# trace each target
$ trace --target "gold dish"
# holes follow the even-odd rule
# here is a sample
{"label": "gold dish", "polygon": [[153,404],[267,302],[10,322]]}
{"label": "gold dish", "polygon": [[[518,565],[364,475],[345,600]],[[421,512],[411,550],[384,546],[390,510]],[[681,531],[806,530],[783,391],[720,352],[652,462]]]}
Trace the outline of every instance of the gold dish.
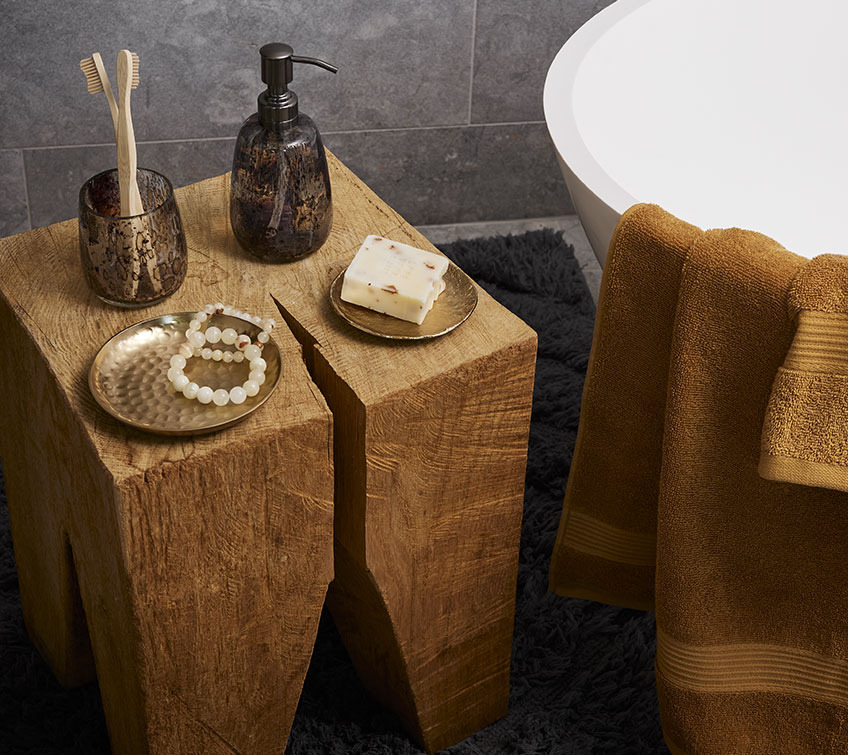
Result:
{"label": "gold dish", "polygon": [[367,333],[388,339],[417,340],[433,338],[446,334],[464,322],[473,313],[478,301],[478,294],[474,283],[465,273],[451,263],[444,276],[445,288],[426,317],[421,325],[406,321],[341,300],[341,291],[345,271],[341,272],[333,281],[330,288],[330,299],[333,307],[338,314],[351,325]]}
{"label": "gold dish", "polygon": [[[222,407],[190,400],[174,390],[167,378],[170,358],[185,340],[185,333],[195,312],[164,315],[137,323],[114,335],[95,355],[89,373],[89,387],[94,398],[101,407],[118,420],[142,430],[167,435],[195,435],[219,430],[235,424],[260,407],[272,394],[281,376],[281,357],[279,349],[272,339],[265,344],[262,355],[266,362],[266,379],[256,396],[247,398],[242,405],[228,404]],[[249,371],[247,363],[221,362],[192,357],[186,366],[185,374],[200,385],[228,389],[247,380]],[[222,328],[231,327],[254,338],[262,329],[246,320],[226,315],[213,315],[209,321]]]}

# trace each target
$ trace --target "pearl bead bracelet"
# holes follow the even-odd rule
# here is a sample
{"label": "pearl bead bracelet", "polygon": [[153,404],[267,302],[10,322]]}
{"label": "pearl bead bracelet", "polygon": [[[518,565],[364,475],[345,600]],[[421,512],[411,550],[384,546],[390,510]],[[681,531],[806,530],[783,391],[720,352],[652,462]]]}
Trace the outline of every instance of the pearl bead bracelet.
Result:
{"label": "pearl bead bracelet", "polygon": [[[266,361],[261,357],[262,349],[270,339],[270,333],[276,324],[273,319],[263,319],[219,302],[207,305],[193,317],[186,332],[186,342],[180,345],[178,353],[172,356],[167,376],[176,391],[182,393],[187,399],[196,399],[202,404],[213,403],[218,406],[224,406],[228,403],[241,404],[249,397],[257,395],[260,387],[265,381]],[[185,375],[184,371],[188,358],[199,357],[208,360],[240,363],[247,360],[250,368],[249,379],[239,386],[235,386],[228,390],[222,388],[215,390],[208,386],[200,386]],[[224,314],[238,317],[263,328],[254,344],[246,333],[239,334],[234,328],[221,329],[211,325],[201,332],[202,325],[212,314]],[[235,346],[235,351],[208,348],[204,345],[219,343]]]}

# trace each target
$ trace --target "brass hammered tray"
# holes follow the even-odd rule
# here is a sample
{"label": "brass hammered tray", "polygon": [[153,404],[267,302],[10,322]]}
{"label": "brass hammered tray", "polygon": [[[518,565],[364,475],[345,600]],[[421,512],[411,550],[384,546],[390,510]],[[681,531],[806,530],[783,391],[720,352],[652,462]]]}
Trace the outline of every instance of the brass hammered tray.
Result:
{"label": "brass hammered tray", "polygon": [[[260,407],[272,394],[281,376],[281,357],[279,349],[272,339],[265,344],[262,355],[266,362],[266,379],[256,396],[247,398],[242,405],[228,404],[222,407],[188,399],[174,390],[167,378],[170,358],[185,340],[185,333],[195,312],[186,312],[165,315],[139,322],[116,334],[96,353],[89,372],[89,387],[94,398],[101,407],[118,420],[141,430],[166,435],[194,435],[217,431],[235,424]],[[248,380],[248,363],[218,362],[196,358],[189,359],[184,372],[193,381],[214,388],[229,388]],[[230,327],[255,339],[261,328],[240,318],[215,314],[207,322],[223,328]]]}
{"label": "brass hammered tray", "polygon": [[421,340],[442,336],[462,324],[473,312],[478,302],[477,290],[472,280],[455,265],[450,263],[444,277],[445,287],[421,325],[406,321],[341,300],[341,292],[345,271],[341,272],[334,280],[330,288],[330,300],[335,311],[351,325],[367,333],[388,339],[411,340]]}

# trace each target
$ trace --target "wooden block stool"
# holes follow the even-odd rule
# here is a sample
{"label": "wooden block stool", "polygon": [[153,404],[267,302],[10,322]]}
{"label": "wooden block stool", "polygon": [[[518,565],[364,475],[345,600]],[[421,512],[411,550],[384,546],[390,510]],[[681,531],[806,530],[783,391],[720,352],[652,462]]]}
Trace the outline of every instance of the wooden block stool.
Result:
{"label": "wooden block stool", "polygon": [[219,300],[271,317],[275,308],[263,284],[264,266],[248,259],[226,239],[204,226],[202,203],[193,207],[185,192],[178,192],[189,249],[189,274],[180,291],[164,303],[139,311],[121,311],[101,303],[86,289],[79,258],[76,220],[0,240],[0,324],[4,341],[0,354],[0,442],[24,615],[31,638],[62,683],[71,686],[91,679],[96,668],[113,753],[282,753],[314,644],[318,620],[332,572],[332,416],[302,363],[301,348],[284,325],[273,332],[282,354],[283,370],[279,386],[268,402],[239,425],[212,435],[178,438],[157,437],[124,426],[95,405],[86,377],[94,354],[110,336],[133,322],[169,312],[192,311]]}
{"label": "wooden block stool", "polygon": [[[67,223],[0,242],[0,321],[13,336],[19,356],[2,358],[1,384],[15,395],[15,408],[4,410],[1,453],[9,473],[9,494],[28,623],[62,679],[86,676],[80,665],[83,615],[74,597],[74,557],[102,688],[114,749],[129,753],[146,730],[152,749],[191,752],[192,742],[205,741],[203,751],[265,752],[285,736],[314,635],[324,589],[331,573],[326,542],[334,510],[335,575],[327,600],[362,681],[401,717],[413,736],[428,752],[451,745],[506,713],[519,541],[536,342],[535,333],[481,290],[472,318],[447,336],[414,344],[385,341],[358,331],[334,315],[328,297],[329,286],[370,232],[432,250],[423,237],[330,154],[334,230],[317,254],[287,265],[261,265],[239,249],[229,226],[227,175],[177,190],[190,248],[189,280],[172,300],[150,310],[151,314],[195,308],[215,298],[259,310],[272,294],[300,347],[286,341],[287,374],[274,402],[243,424],[210,438],[177,444],[141,437],[95,410],[83,377],[95,347],[132,318],[99,305],[84,289]],[[24,421],[34,386],[39,395],[35,422]],[[14,382],[22,369],[35,375],[25,390]],[[61,633],[41,636],[57,616],[63,620]],[[334,509],[326,476],[332,462],[335,476]],[[68,324],[79,319],[84,336],[72,336]],[[114,666],[114,679],[104,684],[102,666]],[[11,430],[22,426],[26,439],[13,442]],[[243,488],[233,483],[249,469],[252,476]],[[282,712],[274,724],[267,717],[276,705]],[[331,434],[324,398],[334,416]],[[38,596],[51,596],[41,614]],[[291,357],[302,348],[303,363]]]}

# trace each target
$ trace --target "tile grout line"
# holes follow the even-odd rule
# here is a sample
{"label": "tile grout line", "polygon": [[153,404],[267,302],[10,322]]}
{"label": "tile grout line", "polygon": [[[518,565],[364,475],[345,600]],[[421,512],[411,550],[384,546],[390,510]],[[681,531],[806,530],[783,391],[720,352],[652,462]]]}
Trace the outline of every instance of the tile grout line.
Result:
{"label": "tile grout line", "polygon": [[418,131],[452,129],[481,128],[497,126],[543,125],[545,120],[533,120],[531,121],[521,121],[501,122],[445,124],[444,125],[424,126],[395,127],[372,129],[355,129],[332,131],[323,131],[322,134],[346,135],[350,134],[369,133],[377,133],[397,131]]}
{"label": "tile grout line", "polygon": [[477,18],[478,0],[474,0],[474,4],[472,14],[471,54],[469,86],[468,108],[467,125],[472,125],[472,111],[475,64],[476,35],[477,27]]}
{"label": "tile grout line", "polygon": [[32,219],[31,207],[25,163],[23,150],[18,151],[20,155],[21,173],[23,182],[24,194],[27,212],[27,220],[30,231],[33,228]]}
{"label": "tile grout line", "polygon": [[[231,137],[195,137],[175,139],[149,140],[137,140],[136,145],[173,144],[199,142],[230,141],[235,140],[235,136]],[[19,147],[13,148],[22,151],[49,150],[101,147],[115,147],[114,141],[109,142],[73,144],[32,146],[26,147]]]}
{"label": "tile grout line", "polygon": [[[380,133],[455,129],[497,127],[508,126],[528,126],[545,124],[545,120],[531,120],[528,121],[490,122],[484,123],[463,123],[426,126],[412,126],[364,129],[332,130],[322,131],[322,135],[349,135],[367,133]],[[55,145],[21,146],[4,148],[0,151],[21,151],[52,150],[114,146],[114,142],[104,142],[100,143],[90,143]],[[186,137],[188,138],[137,141],[137,145],[176,144],[198,142],[217,142],[234,141],[236,136],[224,136],[220,137]]]}

